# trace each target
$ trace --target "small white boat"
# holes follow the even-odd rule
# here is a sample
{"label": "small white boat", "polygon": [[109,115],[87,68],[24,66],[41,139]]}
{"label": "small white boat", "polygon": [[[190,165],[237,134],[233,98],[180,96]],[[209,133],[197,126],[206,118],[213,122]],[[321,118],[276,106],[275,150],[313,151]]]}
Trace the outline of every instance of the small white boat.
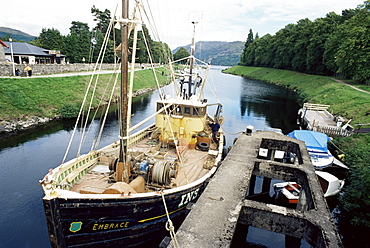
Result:
{"label": "small white boat", "polygon": [[332,165],[334,161],[334,158],[330,152],[327,147],[327,143],[330,139],[326,134],[319,132],[312,131],[306,130],[295,130],[286,135],[288,136],[305,142],[307,149],[309,155],[312,163],[315,169],[322,169]]}
{"label": "small white boat", "polygon": [[[344,185],[344,180],[339,179],[333,175],[327,172],[321,171],[314,171],[317,175],[325,197],[330,197],[335,195],[340,192]],[[280,183],[277,183],[273,185],[277,198],[281,197],[285,202],[290,204],[294,204],[298,203],[299,196],[300,190],[300,185],[295,182],[284,182]]]}

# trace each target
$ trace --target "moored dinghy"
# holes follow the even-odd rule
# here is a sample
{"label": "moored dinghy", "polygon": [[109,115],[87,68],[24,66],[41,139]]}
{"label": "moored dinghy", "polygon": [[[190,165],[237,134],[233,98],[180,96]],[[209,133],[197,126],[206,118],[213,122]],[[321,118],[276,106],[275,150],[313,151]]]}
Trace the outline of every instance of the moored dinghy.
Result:
{"label": "moored dinghy", "polygon": [[295,130],[287,134],[287,136],[300,140],[305,142],[307,149],[309,155],[312,163],[315,169],[322,169],[329,166],[333,165],[334,158],[328,149],[327,143],[330,139],[326,134],[319,132],[312,131],[306,130]]}
{"label": "moored dinghy", "polygon": [[[326,198],[334,196],[340,192],[344,185],[344,180],[339,179],[333,175],[327,172],[321,171],[315,171],[324,194]],[[276,198],[282,198],[285,203],[294,204],[298,203],[300,191],[300,185],[295,182],[283,182],[281,183],[277,183],[273,185],[274,190],[276,194]]]}
{"label": "moored dinghy", "polygon": [[[174,226],[179,225],[185,217],[186,207],[190,202],[195,202],[207,185],[207,179],[213,176],[221,160],[224,141],[221,128],[215,143],[211,136],[210,123],[214,121],[222,123],[221,104],[217,103],[218,108],[214,117],[208,116],[207,109],[210,104],[204,99],[203,92],[206,78],[201,78],[201,74],[195,74],[195,66],[194,49],[189,59],[191,67],[178,81],[180,85],[174,97],[163,96],[158,100],[156,112],[145,120],[130,128],[131,105],[132,87],[128,82],[128,40],[129,26],[142,23],[135,15],[133,21],[128,20],[128,0],[122,0],[123,9],[121,28],[124,38],[122,44],[122,67],[120,124],[119,141],[99,149],[93,149],[88,153],[65,162],[53,169],[40,181],[45,195],[43,199],[51,247],[129,247],[133,246],[156,247],[164,236],[174,232]],[[151,117],[156,117],[155,123],[135,133],[130,134]],[[132,26],[132,31],[136,37],[137,28]],[[135,46],[132,50],[132,57],[135,58]],[[135,13],[138,13],[139,3],[135,7]],[[209,64],[203,64],[209,70]]]}

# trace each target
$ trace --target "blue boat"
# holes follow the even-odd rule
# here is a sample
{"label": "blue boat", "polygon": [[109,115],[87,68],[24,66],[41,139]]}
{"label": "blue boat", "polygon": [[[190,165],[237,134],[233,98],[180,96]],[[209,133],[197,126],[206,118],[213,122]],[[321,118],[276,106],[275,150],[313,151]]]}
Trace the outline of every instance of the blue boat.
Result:
{"label": "blue boat", "polygon": [[306,130],[295,130],[287,134],[287,136],[300,140],[305,142],[310,158],[312,163],[315,168],[320,170],[327,167],[331,166],[333,164],[334,158],[330,152],[327,147],[327,143],[330,139],[326,134],[319,132],[312,131]]}

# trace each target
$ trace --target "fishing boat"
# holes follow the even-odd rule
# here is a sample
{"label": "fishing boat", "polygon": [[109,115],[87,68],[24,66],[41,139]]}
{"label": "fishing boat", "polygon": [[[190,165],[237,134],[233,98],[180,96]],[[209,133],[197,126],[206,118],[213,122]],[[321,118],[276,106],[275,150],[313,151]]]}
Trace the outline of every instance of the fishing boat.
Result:
{"label": "fishing boat", "polygon": [[331,166],[333,164],[334,158],[328,149],[327,143],[330,139],[326,134],[319,132],[312,131],[306,130],[295,130],[287,134],[287,136],[300,140],[305,142],[310,159],[312,163],[315,168],[320,170],[327,167]]}
{"label": "fishing boat", "polygon": [[[327,172],[321,171],[315,171],[316,174],[319,180],[320,185],[326,198],[334,196],[340,192],[344,185],[344,180],[340,180],[335,176]],[[300,185],[295,182],[284,182],[280,183],[277,183],[273,185],[274,190],[276,194],[276,198],[281,198],[285,203],[292,204],[297,204],[299,199],[300,189]]]}
{"label": "fishing boat", "polygon": [[[205,73],[203,78],[195,69],[201,65],[209,70],[211,66],[194,58],[195,41],[193,37],[190,57],[186,58],[190,66],[189,70],[183,70],[172,75],[176,93],[173,97],[162,93],[153,114],[135,125],[130,125],[132,88],[134,70],[135,46],[131,51],[131,73],[128,75],[128,44],[129,30],[137,37],[138,26],[142,23],[137,14],[129,21],[128,8],[128,0],[122,0],[123,12],[120,22],[122,34],[121,55],[122,60],[121,67],[119,126],[119,141],[112,141],[112,144],[98,149],[95,143],[90,152],[76,157],[66,162],[66,155],[61,164],[50,170],[40,182],[44,193],[43,201],[51,247],[158,247],[159,242],[167,235],[175,239],[175,229],[184,220],[189,203],[196,201],[204,190],[210,178],[214,175],[222,158],[224,139],[222,128],[212,133],[209,124],[218,123],[222,125],[221,104],[208,102],[204,97],[204,86],[207,82]],[[212,117],[207,110],[210,105],[214,105],[215,113]],[[139,130],[145,123],[149,123],[152,117],[155,122]],[[136,4],[134,13],[138,12],[140,4]]]}

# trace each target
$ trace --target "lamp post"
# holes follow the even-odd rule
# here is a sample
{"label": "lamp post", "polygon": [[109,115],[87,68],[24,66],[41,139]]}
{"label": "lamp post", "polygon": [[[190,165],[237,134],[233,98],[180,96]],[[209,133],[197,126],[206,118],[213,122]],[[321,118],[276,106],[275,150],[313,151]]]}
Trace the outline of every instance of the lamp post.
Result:
{"label": "lamp post", "polygon": [[13,53],[12,42],[12,38],[9,38],[11,53],[11,58],[12,68],[12,72],[13,76],[15,76],[15,72],[14,61]]}

